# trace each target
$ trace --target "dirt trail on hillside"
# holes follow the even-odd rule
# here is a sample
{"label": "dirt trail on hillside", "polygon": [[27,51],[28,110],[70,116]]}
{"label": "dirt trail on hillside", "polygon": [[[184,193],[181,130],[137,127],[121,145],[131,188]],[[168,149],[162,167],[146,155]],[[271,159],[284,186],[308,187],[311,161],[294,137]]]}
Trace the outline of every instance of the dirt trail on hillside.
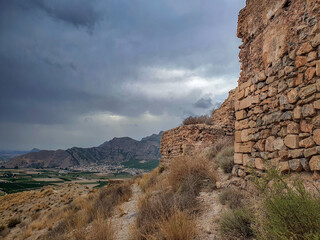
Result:
{"label": "dirt trail on hillside", "polygon": [[138,209],[138,203],[139,199],[141,196],[141,191],[140,187],[136,184],[132,184],[132,196],[128,202],[123,203],[120,207],[119,213],[118,213],[112,218],[112,222],[114,227],[116,230],[115,239],[118,240],[129,240],[131,235],[131,228],[134,226],[137,213]]}
{"label": "dirt trail on hillside", "polygon": [[219,217],[221,214],[226,208],[226,206],[224,206],[220,203],[218,198],[219,196],[219,191],[215,190],[216,191],[208,192],[201,192],[199,197],[198,198],[199,201],[202,209],[203,209],[203,212],[197,217],[196,222],[196,226],[199,234],[197,239],[206,240],[217,240],[219,239],[218,234],[218,227],[219,229],[218,221]]}

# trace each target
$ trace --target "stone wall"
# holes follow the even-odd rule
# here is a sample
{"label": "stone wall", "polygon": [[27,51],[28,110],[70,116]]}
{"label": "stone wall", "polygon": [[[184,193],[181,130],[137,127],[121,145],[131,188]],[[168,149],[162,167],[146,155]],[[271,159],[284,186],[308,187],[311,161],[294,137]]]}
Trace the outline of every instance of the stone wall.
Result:
{"label": "stone wall", "polygon": [[212,114],[213,125],[199,124],[187,125],[178,127],[167,131],[162,134],[161,144],[160,149],[161,157],[161,164],[167,164],[172,159],[176,157],[182,156],[192,151],[196,148],[201,146],[202,147],[212,145],[220,138],[226,136],[234,136],[234,125],[235,121],[234,106],[235,90],[230,90],[228,97],[222,104],[219,109],[215,110]]}
{"label": "stone wall", "polygon": [[241,72],[236,92],[235,111],[236,118],[235,127],[235,156],[234,160],[240,170],[250,165],[261,170],[265,169],[267,163],[280,167],[281,171],[298,171],[320,170],[320,45],[320,0],[247,0],[246,7],[239,13],[238,30],[238,37],[242,39],[243,43],[240,47]]}

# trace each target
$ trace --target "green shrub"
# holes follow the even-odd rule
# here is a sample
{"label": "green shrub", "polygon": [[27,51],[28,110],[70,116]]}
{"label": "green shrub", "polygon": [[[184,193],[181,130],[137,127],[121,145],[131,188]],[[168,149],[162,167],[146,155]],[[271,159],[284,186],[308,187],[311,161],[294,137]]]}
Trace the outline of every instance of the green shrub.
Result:
{"label": "green shrub", "polygon": [[253,236],[254,234],[251,225],[253,218],[249,210],[245,208],[241,208],[234,210],[230,210],[224,213],[221,218],[220,221],[220,231],[223,237],[223,239],[235,240],[242,239],[247,239]]}
{"label": "green shrub", "polygon": [[263,191],[264,197],[264,215],[262,221],[260,221],[262,224],[261,229],[258,235],[260,239],[304,240],[313,240],[320,239],[320,201],[319,194],[313,194],[307,191],[301,181],[297,180],[296,179],[290,187],[280,174],[272,170],[267,176],[261,179],[258,186]]}
{"label": "green shrub", "polygon": [[235,189],[227,188],[222,191],[219,196],[219,200],[222,205],[224,205],[228,204],[231,209],[234,209],[242,207],[243,204],[242,203],[243,196],[241,192],[240,191]]}
{"label": "green shrub", "polygon": [[231,147],[231,146],[221,150],[216,156],[216,163],[217,167],[221,168],[225,173],[231,173],[234,163],[234,147]]}
{"label": "green shrub", "polygon": [[13,218],[9,220],[8,225],[9,228],[13,228],[20,223],[21,223],[21,220],[18,218]]}

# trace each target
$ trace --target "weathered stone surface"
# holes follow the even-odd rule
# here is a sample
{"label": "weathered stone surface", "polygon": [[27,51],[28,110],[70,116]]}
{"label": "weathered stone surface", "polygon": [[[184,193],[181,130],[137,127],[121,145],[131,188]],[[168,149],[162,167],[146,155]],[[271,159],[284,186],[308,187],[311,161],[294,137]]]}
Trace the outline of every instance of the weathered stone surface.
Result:
{"label": "weathered stone surface", "polygon": [[317,89],[317,88],[315,84],[311,85],[305,87],[300,90],[299,95],[300,98],[303,99],[315,93],[316,93]]}
{"label": "weathered stone surface", "polygon": [[254,144],[254,142],[247,142],[245,143],[235,143],[235,152],[238,153],[250,153]]}
{"label": "weathered stone surface", "polygon": [[279,162],[279,171],[282,173],[288,172],[290,169],[289,162],[287,161],[283,162]]}
{"label": "weathered stone surface", "polygon": [[315,110],[313,106],[313,104],[307,104],[303,106],[302,109],[302,116],[305,117],[310,117],[315,115],[316,114]]}
{"label": "weathered stone surface", "polygon": [[297,56],[296,58],[295,65],[296,63],[296,67],[300,67],[306,64],[308,60],[308,58],[304,56]]}
{"label": "weathered stone surface", "polygon": [[[241,72],[239,80],[239,88],[244,89],[243,97],[236,106],[236,110],[246,110],[237,114],[236,129],[244,131],[237,139],[241,140],[236,150],[240,150],[241,144],[249,142],[253,144],[251,151],[249,146],[246,153],[247,161],[254,159],[256,169],[261,162],[259,159],[265,159],[269,162],[280,167],[282,172],[309,170],[309,161],[312,156],[320,156],[320,138],[320,132],[313,131],[320,128],[320,26],[319,20],[320,1],[300,0],[295,1],[277,0],[262,1],[256,0],[248,0],[245,7],[239,14],[238,36],[243,40],[240,49]],[[253,129],[252,134],[248,129]]]}
{"label": "weathered stone surface", "polygon": [[299,143],[299,147],[304,148],[309,148],[314,146],[315,144],[314,139],[313,141],[313,137],[310,137],[306,138],[300,141]]}
{"label": "weathered stone surface", "polygon": [[296,149],[292,150],[288,150],[288,157],[291,158],[296,158],[303,157],[304,155],[304,149]]}
{"label": "weathered stone surface", "polygon": [[317,147],[308,148],[304,150],[304,155],[307,159],[308,158],[314,155],[319,154],[320,154],[320,148],[319,146],[315,146]]}
{"label": "weathered stone surface", "polygon": [[256,168],[260,170],[264,170],[265,168],[264,164],[264,160],[260,158],[255,158],[254,160],[255,164],[255,168]]}
{"label": "weathered stone surface", "polygon": [[320,34],[318,34],[312,39],[311,43],[312,47],[318,47],[316,46],[320,45]]}
{"label": "weathered stone surface", "polygon": [[320,145],[320,129],[317,129],[313,131],[313,139],[317,145]]}
{"label": "weathered stone surface", "polygon": [[265,151],[270,152],[271,152],[275,149],[274,148],[273,142],[275,141],[275,137],[273,136],[271,136],[267,138],[265,144]]}
{"label": "weathered stone surface", "polygon": [[313,156],[310,161],[309,164],[311,172],[312,171],[319,171],[320,169],[320,157],[318,154],[317,156]]}
{"label": "weathered stone surface", "polygon": [[298,134],[300,132],[299,128],[300,128],[298,123],[294,122],[290,122],[287,126],[287,133],[290,134]]}
{"label": "weathered stone surface", "polygon": [[273,145],[273,149],[276,150],[281,150],[284,146],[284,140],[283,142],[282,138],[278,138],[274,140],[272,144]]}
{"label": "weathered stone surface", "polygon": [[243,154],[237,153],[235,153],[234,158],[234,163],[237,164],[243,164]]}
{"label": "weathered stone surface", "polygon": [[292,89],[287,95],[288,101],[291,105],[292,104],[298,101],[299,97],[297,89]]}
{"label": "weathered stone surface", "polygon": [[305,133],[309,133],[312,132],[313,126],[313,125],[309,123],[305,120],[302,120],[300,123],[300,127],[301,131]]}
{"label": "weathered stone surface", "polygon": [[236,120],[241,120],[247,117],[246,111],[244,110],[240,110],[242,111],[237,111],[236,114]]}
{"label": "weathered stone surface", "polygon": [[291,159],[293,160],[289,160],[289,164],[290,170],[291,170],[295,172],[301,172],[303,169],[303,167],[300,161],[300,159]]}
{"label": "weathered stone surface", "polygon": [[286,146],[292,149],[298,148],[299,146],[299,136],[297,135],[288,135],[284,138],[284,142]]}

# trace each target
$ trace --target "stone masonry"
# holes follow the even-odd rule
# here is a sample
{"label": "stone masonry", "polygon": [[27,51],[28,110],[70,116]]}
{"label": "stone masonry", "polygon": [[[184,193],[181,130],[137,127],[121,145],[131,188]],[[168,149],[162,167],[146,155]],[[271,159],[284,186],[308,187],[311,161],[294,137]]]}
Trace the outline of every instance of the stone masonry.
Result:
{"label": "stone masonry", "polygon": [[234,134],[235,115],[234,112],[234,103],[235,91],[233,90],[229,92],[229,96],[221,106],[221,107],[213,112],[212,115],[213,125],[199,124],[187,125],[178,127],[167,131],[162,134],[161,144],[160,149],[161,157],[161,164],[167,165],[170,160],[176,157],[182,156],[189,153],[198,147],[203,147],[211,145],[220,138],[226,136],[233,136]]}
{"label": "stone masonry", "polygon": [[238,30],[238,37],[242,39],[243,43],[240,47],[241,72],[236,92],[235,109],[236,120],[235,125],[235,152],[234,161],[238,169],[247,169],[248,165],[264,171],[267,163],[279,167],[282,172],[291,171],[313,171],[320,170],[320,20],[320,0],[247,0],[246,7],[239,13]]}

